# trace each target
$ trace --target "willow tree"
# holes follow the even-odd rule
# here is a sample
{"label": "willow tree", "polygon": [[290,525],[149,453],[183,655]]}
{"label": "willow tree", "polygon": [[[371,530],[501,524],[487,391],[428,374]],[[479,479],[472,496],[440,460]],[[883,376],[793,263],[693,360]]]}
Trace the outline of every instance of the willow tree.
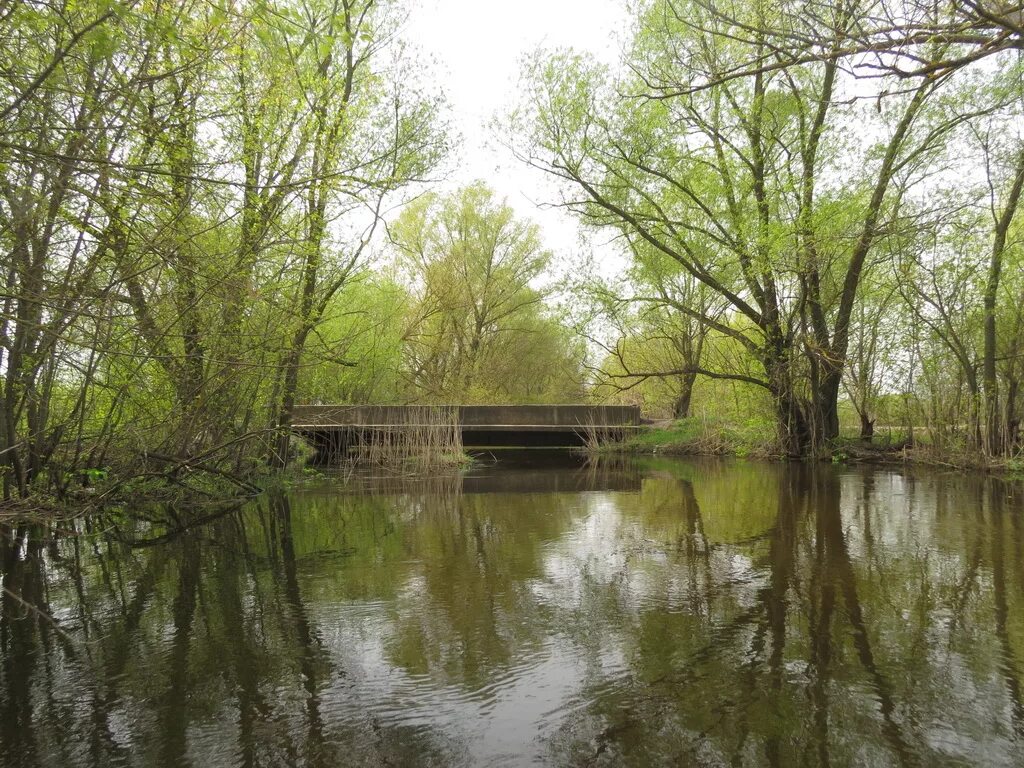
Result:
{"label": "willow tree", "polygon": [[[445,149],[438,99],[417,86],[416,68],[400,54],[398,4],[387,0],[270,0],[237,5],[228,2],[128,3],[84,2],[0,4],[0,264],[6,279],[0,327],[0,459],[6,464],[5,491],[27,494],[37,476],[61,489],[75,465],[115,454],[125,459],[164,462],[230,457],[237,468],[247,452],[275,453],[295,397],[306,342],[357,269],[384,203],[408,183],[424,179]],[[268,430],[279,439],[262,440]]]}
{"label": "willow tree", "polygon": [[69,378],[88,380],[95,375],[97,356],[83,351],[81,344],[97,338],[89,329],[90,318],[115,290],[106,251],[97,235],[109,231],[103,203],[109,179],[131,160],[121,143],[131,129],[146,83],[140,75],[157,55],[152,18],[136,12],[133,3],[80,2],[48,4],[6,3],[0,6],[0,264],[4,277],[0,343],[2,398],[0,418],[0,454],[5,465],[4,493],[26,493],[34,478],[42,473],[57,448],[82,419],[86,396],[66,398],[63,413],[51,409],[55,394]]}
{"label": "willow tree", "polygon": [[[921,364],[934,368],[937,381],[954,382],[953,391],[928,391],[929,405],[931,426],[946,437],[954,437],[967,424],[962,447],[992,455],[1010,454],[1015,450],[1019,356],[1021,344],[1020,226],[1016,216],[1024,173],[1020,163],[1019,106],[1001,104],[993,113],[972,121],[967,132],[949,147],[946,160],[955,177],[932,190],[929,199],[907,207],[905,214],[923,223],[915,234],[892,249],[895,269],[895,287],[901,295],[900,314],[913,316],[945,354],[923,358]],[[890,329],[899,325],[896,317],[885,321]]]}
{"label": "willow tree", "polygon": [[[751,24],[743,1],[693,0],[719,27],[728,29],[731,40],[746,51],[725,68],[705,73],[686,84],[690,91],[713,88],[724,83],[816,63],[839,62],[844,69],[877,85],[868,88],[880,98],[891,91],[908,89],[915,83],[940,80],[965,71],[981,71],[982,78],[971,83],[962,103],[982,102],[993,97],[1004,102],[998,110],[1015,125],[1020,125],[1019,51],[1024,50],[1024,4],[1013,0],[964,0],[948,3],[925,0],[866,0],[843,6],[852,20],[838,36],[829,20],[836,14],[836,4],[825,0],[774,3]],[[1012,242],[1007,238],[1024,188],[1024,143],[1012,132],[1009,142],[993,137],[991,124],[981,127],[982,158],[986,170],[989,219],[980,225],[990,238],[983,296],[983,329],[980,396],[984,401],[984,432],[977,430],[977,444],[992,454],[1011,454],[1016,446],[1014,404],[1016,389],[1012,380],[1002,383],[998,369],[1005,358],[1003,337],[1013,330],[1000,325],[998,304],[1007,260],[1012,257]],[[948,108],[958,112],[962,106],[950,103]]]}
{"label": "willow tree", "polygon": [[[1019,288],[1011,283],[1009,297],[1002,297],[1006,265],[1019,266],[1021,244],[1012,237],[1012,230],[1024,190],[1024,138],[1018,130],[1011,130],[1007,141],[1005,126],[999,141],[992,130],[983,134],[981,143],[987,172],[988,202],[990,240],[985,285],[982,300],[984,316],[982,376],[985,394],[986,447],[993,454],[1011,454],[1016,446],[1019,421],[1015,413],[1017,390],[1016,359],[1022,342],[1020,320]],[[1000,392],[999,361],[1005,362],[1006,391]],[[1017,104],[1024,104],[1024,91],[1017,81]],[[1016,128],[1021,115],[1019,107],[1012,116]],[[1000,311],[1000,303],[1010,311]]]}
{"label": "willow tree", "polygon": [[414,295],[405,338],[405,370],[415,399],[532,401],[571,398],[579,394],[579,350],[569,331],[544,307],[548,294],[540,285],[552,254],[544,248],[537,225],[516,217],[511,207],[480,182],[448,195],[426,195],[409,207],[390,229],[399,267],[412,283]]}
{"label": "willow tree", "polygon": [[[529,102],[511,120],[521,139],[513,139],[520,157],[562,181],[563,203],[589,225],[616,231],[628,242],[661,252],[726,303],[730,322],[706,315],[706,326],[734,339],[760,364],[760,376],[722,372],[761,387],[771,394],[784,441],[792,453],[805,453],[838,434],[838,400],[849,343],[852,319],[866,267],[879,240],[890,230],[898,201],[951,129],[965,118],[962,113],[928,109],[941,97],[943,78],[925,78],[866,102],[857,99],[859,84],[843,67],[843,46],[857,37],[859,4],[839,4],[804,22],[808,34],[831,42],[824,56],[794,63],[775,53],[767,34],[742,41],[732,32],[737,23],[689,0],[658,0],[645,5],[621,75],[617,76],[564,52],[536,61],[529,72]],[[768,4],[735,5],[745,30],[770,29],[778,9]],[[777,61],[737,77],[749,61]],[[942,42],[935,42],[933,54],[943,54]]]}
{"label": "willow tree", "polygon": [[638,387],[651,392],[655,401],[665,398],[653,394],[662,390],[671,392],[670,413],[677,419],[688,417],[698,376],[717,378],[720,367],[709,361],[714,357],[706,343],[710,328],[708,320],[723,320],[724,301],[671,259],[642,240],[630,244],[631,266],[611,282],[595,277],[595,270],[589,264],[574,289],[584,297],[588,316],[579,325],[614,328],[616,339],[609,341],[593,333],[586,333],[589,343],[603,353],[603,360],[592,370],[598,390],[620,394]]}
{"label": "willow tree", "polygon": [[[746,46],[746,54],[734,60],[728,68],[706,73],[706,77],[690,84],[698,89],[749,76],[837,58],[867,76],[890,75],[902,80],[939,77],[969,67],[984,60],[1024,49],[1024,4],[1016,0],[960,0],[956,2],[936,2],[932,0],[861,0],[840,4],[827,0],[776,1],[763,7],[770,10],[752,24],[747,13],[747,0],[692,0],[705,16],[729,28],[730,38]],[[851,24],[837,37],[830,22],[836,10],[852,14]]]}
{"label": "willow tree", "polygon": [[285,462],[291,417],[299,384],[300,370],[308,336],[320,325],[333,299],[362,265],[362,259],[381,218],[382,207],[387,197],[412,182],[425,180],[446,149],[438,115],[438,102],[415,89],[415,79],[399,55],[386,65],[385,52],[394,39],[393,7],[375,0],[307,0],[297,14],[287,43],[293,70],[293,85],[305,104],[302,139],[306,152],[300,167],[306,180],[299,198],[299,237],[290,259],[296,278],[289,307],[291,335],[281,361],[280,398],[276,404],[277,441],[270,460],[279,466]]}

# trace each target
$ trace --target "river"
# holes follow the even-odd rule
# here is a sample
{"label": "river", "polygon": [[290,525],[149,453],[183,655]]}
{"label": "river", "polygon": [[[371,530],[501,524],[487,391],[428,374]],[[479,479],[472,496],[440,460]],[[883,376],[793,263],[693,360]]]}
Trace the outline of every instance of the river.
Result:
{"label": "river", "polygon": [[720,460],[647,459],[590,467],[571,457],[539,453],[484,463],[464,476],[411,479],[354,477],[344,486],[328,479],[266,496],[228,515],[199,510],[139,510],[45,528],[5,529],[0,558],[4,591],[0,624],[0,766],[648,766],[671,765],[864,766],[1023,765],[1024,755],[1024,484],[963,474]]}

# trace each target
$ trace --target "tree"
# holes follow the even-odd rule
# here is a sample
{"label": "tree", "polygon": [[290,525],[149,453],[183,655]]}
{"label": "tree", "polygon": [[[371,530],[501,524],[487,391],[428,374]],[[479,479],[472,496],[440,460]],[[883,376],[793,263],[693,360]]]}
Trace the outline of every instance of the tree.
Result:
{"label": "tree", "polygon": [[311,336],[305,348],[304,363],[301,367],[297,399],[302,402],[353,403],[389,403],[398,401],[402,393],[402,337],[411,295],[405,285],[367,270],[363,275],[350,281],[330,302],[321,324]]}
{"label": "tree", "polygon": [[[986,136],[982,140],[989,192],[989,208],[992,219],[992,238],[982,302],[984,314],[982,375],[985,394],[985,412],[988,450],[993,454],[1008,453],[1013,449],[1012,410],[1008,411],[1006,419],[1000,408],[999,380],[997,374],[998,337],[997,308],[1004,265],[1012,245],[1009,235],[1024,189],[1024,137],[1014,136],[1010,146],[1011,160],[998,164],[1009,172],[1001,175],[994,167],[993,154],[996,150]],[[1005,174],[1009,179],[1000,179]]]}
{"label": "tree", "polygon": [[[302,246],[298,264],[300,278],[293,313],[293,335],[282,363],[281,401],[277,411],[277,445],[271,456],[273,464],[283,465],[286,461],[290,422],[298,386],[300,366],[308,335],[320,324],[332,299],[353,275],[375,231],[386,196],[410,182],[424,178],[443,153],[444,141],[436,129],[436,105],[396,81],[385,91],[381,78],[370,69],[391,31],[382,25],[374,0],[357,3],[333,1],[321,5],[310,3],[303,18],[307,27],[296,34],[295,46],[310,53],[309,61],[295,60],[297,83],[309,106],[309,157],[305,169],[310,180],[301,203]],[[330,221],[362,208],[370,220],[352,243],[329,262]]]}
{"label": "tree", "polygon": [[86,2],[0,4],[0,168],[0,265],[7,279],[0,323],[0,458],[6,466],[5,493],[29,494],[37,480],[60,492],[81,460],[174,461],[202,456],[238,470],[245,459],[261,452],[279,464],[309,340],[324,321],[337,316],[344,286],[359,272],[385,202],[399,199],[403,187],[425,180],[446,149],[438,98],[420,86],[417,71],[397,46],[397,4],[388,0],[275,0],[241,4],[214,2],[126,3]]}
{"label": "tree", "polygon": [[902,330],[893,311],[897,303],[897,288],[891,281],[880,280],[876,277],[864,290],[851,319],[851,339],[847,365],[844,370],[843,385],[860,421],[860,439],[871,443],[874,434],[876,406],[886,385],[885,376],[893,368],[891,358],[899,347],[898,333]]}
{"label": "tree", "polygon": [[658,378],[672,389],[671,414],[678,419],[689,416],[694,387],[699,374],[716,379],[719,373],[706,363],[706,340],[710,330],[709,319],[720,323],[724,310],[724,302],[671,258],[641,241],[631,243],[632,264],[622,285],[606,285],[588,273],[577,288],[590,296],[595,307],[592,311],[604,321],[612,323],[617,338],[610,344],[590,336],[606,355],[596,372],[598,385],[625,392],[649,380]]}
{"label": "tree", "polygon": [[578,352],[568,333],[543,307],[547,292],[537,286],[552,256],[542,245],[537,225],[517,219],[512,209],[480,182],[448,195],[428,195],[411,205],[390,229],[399,267],[408,275],[416,293],[406,332],[406,374],[416,398],[468,400],[541,400],[555,395],[560,399],[579,392]]}
{"label": "tree", "polygon": [[[718,26],[730,29],[730,38],[745,48],[745,55],[724,69],[705,72],[703,77],[687,85],[689,91],[712,87],[726,82],[818,62],[833,61],[866,77],[890,76],[897,79],[940,78],[1006,52],[1024,50],[1024,4],[1010,0],[962,0],[950,3],[939,3],[928,0],[871,0],[840,5],[823,0],[795,3],[776,2],[764,7],[754,23],[746,13],[747,4],[741,1],[698,0],[670,0],[665,4],[666,12],[679,18],[695,5]],[[850,24],[837,35],[833,23],[836,13],[849,14]]]}
{"label": "tree", "polygon": [[[558,54],[531,67],[529,103],[512,118],[512,127],[525,137],[514,145],[522,159],[563,181],[563,204],[591,226],[614,229],[628,241],[660,251],[722,299],[741,324],[705,317],[708,326],[740,342],[763,369],[762,376],[732,375],[765,388],[774,399],[781,432],[791,453],[806,453],[838,434],[838,398],[850,340],[851,323],[865,269],[898,201],[947,134],[967,116],[926,109],[940,94],[941,82],[926,78],[870,107],[843,98],[855,85],[844,76],[836,58],[752,72],[748,78],[725,77],[750,58],[768,55],[768,42],[735,40],[727,23],[698,3],[654,2],[644,9],[627,63],[630,74],[617,80],[571,55]],[[822,22],[837,46],[857,31],[857,7],[837,5]],[[880,139],[864,149],[845,142],[841,133],[858,121]],[[741,11],[750,30],[768,23],[759,5]]]}
{"label": "tree", "polygon": [[15,489],[24,496],[82,413],[84,399],[73,400],[69,413],[54,413],[50,407],[55,391],[67,377],[90,379],[95,373],[95,359],[81,354],[79,329],[95,306],[116,290],[100,235],[109,231],[102,206],[110,178],[129,160],[122,143],[130,129],[146,85],[141,74],[158,69],[153,19],[136,11],[135,4],[84,2],[47,5],[12,3],[0,8],[0,180],[0,265],[5,277],[0,339],[3,386],[0,422],[0,454],[7,469],[3,481],[5,498]]}

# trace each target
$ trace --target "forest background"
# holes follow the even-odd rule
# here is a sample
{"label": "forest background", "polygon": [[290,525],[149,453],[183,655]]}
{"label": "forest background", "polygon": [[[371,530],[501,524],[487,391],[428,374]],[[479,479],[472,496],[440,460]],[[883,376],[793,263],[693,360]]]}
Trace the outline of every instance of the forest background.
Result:
{"label": "forest background", "polygon": [[524,62],[517,99],[494,117],[493,139],[538,179],[538,199],[567,212],[600,247],[571,255],[546,246],[542,230],[481,181],[453,189],[439,184],[461,152],[434,72],[402,38],[408,8],[390,0],[67,0],[51,3],[0,0],[0,385],[0,444],[5,498],[65,492],[86,473],[191,462],[236,475],[288,462],[290,412],[300,402],[636,402],[651,418],[682,419],[777,454],[812,456],[830,452],[845,433],[869,442],[877,431],[942,456],[973,455],[1004,463],[1018,461],[1024,355],[1024,290],[1019,203],[1024,181],[1022,5],[980,1],[650,0],[630,6],[619,63],[611,65],[570,49],[539,49]]}

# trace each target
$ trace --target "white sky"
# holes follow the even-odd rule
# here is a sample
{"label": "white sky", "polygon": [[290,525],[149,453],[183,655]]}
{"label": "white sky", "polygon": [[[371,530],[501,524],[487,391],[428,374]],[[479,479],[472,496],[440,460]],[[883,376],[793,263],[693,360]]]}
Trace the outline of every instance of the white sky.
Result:
{"label": "white sky", "polygon": [[542,173],[525,167],[496,141],[487,124],[518,101],[517,85],[523,58],[538,48],[573,47],[609,64],[616,62],[630,22],[623,0],[410,0],[411,11],[402,37],[421,50],[428,68],[436,75],[449,103],[452,129],[463,138],[451,162],[452,173],[444,187],[453,188],[482,178],[524,216],[535,220],[542,228],[546,245],[554,251],[559,262],[578,250],[578,229],[572,220],[560,211],[538,208],[536,204],[553,201],[553,195]]}

